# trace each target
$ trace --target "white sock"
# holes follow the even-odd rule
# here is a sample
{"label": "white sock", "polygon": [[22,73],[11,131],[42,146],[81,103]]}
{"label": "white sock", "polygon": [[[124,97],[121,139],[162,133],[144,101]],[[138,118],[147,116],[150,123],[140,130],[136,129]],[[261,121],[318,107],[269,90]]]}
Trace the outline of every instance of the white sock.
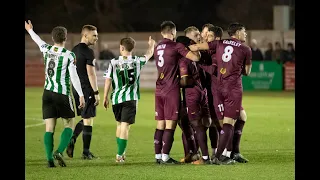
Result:
{"label": "white sock", "polygon": [[155,158],[158,159],[162,159],[162,154],[155,154]]}
{"label": "white sock", "polygon": [[208,156],[202,156],[203,159],[206,160],[208,159]]}
{"label": "white sock", "polygon": [[225,148],[222,154],[224,156],[226,156],[227,150],[226,148]]}
{"label": "white sock", "polygon": [[167,154],[162,154],[162,160],[165,161],[165,162],[169,160],[169,155]]}
{"label": "white sock", "polygon": [[230,158],[231,154],[232,151],[227,151],[226,154],[226,156]]}

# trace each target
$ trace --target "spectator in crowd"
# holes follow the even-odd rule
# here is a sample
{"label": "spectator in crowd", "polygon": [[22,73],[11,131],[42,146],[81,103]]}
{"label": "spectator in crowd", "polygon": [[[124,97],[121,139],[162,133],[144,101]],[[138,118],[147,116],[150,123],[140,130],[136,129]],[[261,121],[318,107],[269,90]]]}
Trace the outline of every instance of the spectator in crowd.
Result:
{"label": "spectator in crowd", "polygon": [[265,51],[264,60],[267,61],[271,61],[272,59],[273,48],[273,44],[269,42],[267,46],[267,50]]}
{"label": "spectator in crowd", "polygon": [[272,60],[274,60],[278,62],[279,63],[284,63],[286,59],[286,52],[281,46],[280,42],[276,41],[278,42],[275,42],[275,51],[273,51],[272,56]]}
{"label": "spectator in crowd", "polygon": [[261,61],[264,59],[263,56],[262,52],[261,51],[258,47],[257,45],[257,41],[256,39],[252,39],[251,41],[251,45],[250,48],[251,46],[252,56],[252,60]]}
{"label": "spectator in crowd", "polygon": [[96,68],[99,72],[99,70],[101,71],[105,71],[107,68],[111,59],[115,58],[115,56],[113,52],[108,48],[108,44],[106,43],[103,44],[103,49],[104,50],[100,51],[99,56],[99,61],[97,61]]}
{"label": "spectator in crowd", "polygon": [[286,57],[286,61],[293,62],[295,61],[295,51],[293,43],[289,43],[287,44]]}
{"label": "spectator in crowd", "polygon": [[102,60],[110,60],[114,58],[115,58],[115,56],[112,51],[108,49],[108,45],[109,44],[105,43],[103,45],[103,49],[104,50],[100,51],[99,55],[99,59]]}

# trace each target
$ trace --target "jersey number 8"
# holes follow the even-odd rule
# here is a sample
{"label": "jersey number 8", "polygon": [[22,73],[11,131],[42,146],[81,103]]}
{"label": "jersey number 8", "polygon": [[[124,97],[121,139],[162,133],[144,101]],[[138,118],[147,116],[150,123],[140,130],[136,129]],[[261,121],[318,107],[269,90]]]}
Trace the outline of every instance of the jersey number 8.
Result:
{"label": "jersey number 8", "polygon": [[225,62],[229,62],[231,60],[233,51],[234,51],[233,47],[229,45],[230,46],[227,46],[225,47],[224,52],[222,56],[222,60]]}
{"label": "jersey number 8", "polygon": [[48,64],[47,73],[49,76],[49,77],[53,77],[55,73],[54,71],[55,65],[56,65],[54,60],[52,59],[51,58]]}

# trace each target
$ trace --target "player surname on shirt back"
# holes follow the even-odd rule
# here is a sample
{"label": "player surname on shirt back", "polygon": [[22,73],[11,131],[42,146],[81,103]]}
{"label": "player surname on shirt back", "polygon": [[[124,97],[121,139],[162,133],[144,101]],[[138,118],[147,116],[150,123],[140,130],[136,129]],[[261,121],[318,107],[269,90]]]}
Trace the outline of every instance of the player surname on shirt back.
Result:
{"label": "player surname on shirt back", "polygon": [[78,93],[83,94],[81,88],[80,81],[77,73],[75,64],[76,58],[74,53],[70,51],[63,47],[60,47],[48,44],[41,39],[31,28],[28,32],[33,40],[36,42],[39,47],[41,52],[43,53],[45,69],[45,81],[44,88],[53,92],[66,95],[70,95],[70,80],[72,81],[74,86]]}

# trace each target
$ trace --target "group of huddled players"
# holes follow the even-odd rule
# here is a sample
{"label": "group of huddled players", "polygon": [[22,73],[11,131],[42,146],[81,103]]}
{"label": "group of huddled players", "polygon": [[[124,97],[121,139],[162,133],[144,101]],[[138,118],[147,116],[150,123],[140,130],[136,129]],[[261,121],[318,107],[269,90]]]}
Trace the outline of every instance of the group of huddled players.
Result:
{"label": "group of huddled players", "polygon": [[[164,21],[161,25],[161,33],[163,38],[156,46],[154,52],[154,57],[158,72],[158,78],[156,83],[155,100],[155,118],[157,121],[157,125],[154,136],[154,143],[156,163],[163,164],[180,164],[180,163],[229,165],[236,162],[243,163],[249,162],[240,152],[239,146],[243,128],[247,118],[246,114],[242,106],[242,75],[246,75],[250,74],[251,68],[251,51],[249,47],[243,44],[246,40],[246,33],[244,25],[237,23],[231,23],[227,30],[230,38],[226,39],[222,39],[223,31],[221,27],[210,24],[205,24],[202,28],[202,32],[192,25],[184,30],[185,35],[176,38],[176,25],[171,21]],[[174,139],[174,134],[177,124],[182,128],[182,139],[184,150],[184,157],[179,161],[175,160],[169,156]],[[211,158],[209,154],[207,132],[208,132],[212,150]]]}
{"label": "group of huddled players", "polygon": [[[131,55],[135,46],[135,40],[129,37],[121,39],[119,47],[121,56],[112,60],[104,76],[106,78],[103,99],[104,108],[109,109],[109,91],[112,86],[110,98],[114,115],[117,122],[116,131],[118,151],[115,162],[124,162],[130,126],[135,123],[136,109],[136,103],[140,99],[139,86],[141,69],[146,64],[153,54],[158,72],[155,94],[155,117],[157,125],[154,137],[155,158],[157,163],[164,164],[178,164],[182,163],[203,164],[221,164],[228,165],[236,162],[245,163],[249,161],[240,154],[239,147],[242,132],[246,119],[246,114],[242,106],[242,75],[250,75],[251,67],[251,49],[244,44],[246,37],[245,27],[241,24],[235,23],[230,24],[227,30],[230,38],[222,40],[223,28],[209,24],[204,25],[201,34],[197,28],[192,26],[185,29],[185,36],[176,37],[176,25],[171,21],[164,21],[161,25],[161,33],[163,38],[155,47],[155,42],[150,36],[148,42],[149,46],[143,58]],[[47,44],[33,31],[33,26],[30,20],[25,23],[25,28],[32,38],[37,44],[44,57],[45,75],[44,91],[42,98],[42,110],[43,118],[46,124],[44,139],[48,167],[55,167],[54,158],[62,168],[66,166],[62,153],[67,149],[67,155],[72,158],[76,138],[83,131],[83,159],[93,159],[94,157],[89,149],[92,135],[92,121],[96,114],[96,107],[99,103],[100,98],[96,81],[94,53],[88,46],[95,44],[98,39],[97,28],[91,25],[83,25],[81,41],[71,52],[65,48],[67,37],[67,28],[60,26],[53,28],[52,33],[53,45]],[[174,139],[174,133],[177,125],[181,126],[185,156],[180,162],[173,159],[169,156]],[[55,151],[53,142],[56,123],[57,118],[61,118],[65,121],[59,145]],[[70,79],[73,87],[76,103],[76,107],[83,110],[77,112],[83,119],[74,127],[75,112],[71,96]],[[207,130],[210,138],[212,150],[212,156],[210,157],[207,142]]]}

